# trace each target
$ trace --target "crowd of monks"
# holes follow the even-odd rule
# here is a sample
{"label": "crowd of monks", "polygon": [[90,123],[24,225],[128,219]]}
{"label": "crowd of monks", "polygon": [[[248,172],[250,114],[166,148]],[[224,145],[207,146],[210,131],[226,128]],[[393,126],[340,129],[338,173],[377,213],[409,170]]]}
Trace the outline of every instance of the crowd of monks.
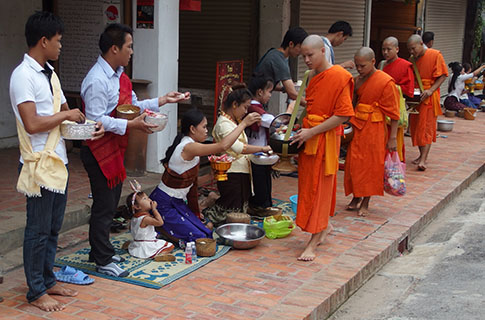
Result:
{"label": "crowd of monks", "polygon": [[[376,69],[375,53],[371,48],[362,47],[355,53],[354,60],[358,75],[353,79],[351,74],[340,66],[331,64],[326,60],[324,43],[318,35],[309,35],[302,44],[301,53],[305,62],[311,71],[306,92],[307,114],[303,121],[303,128],[295,135],[293,143],[306,144],[299,155],[298,205],[296,223],[304,231],[311,233],[311,239],[298,259],[305,261],[314,260],[317,246],[323,242],[332,228],[329,218],[334,215],[336,200],[336,176],[342,130],[341,124],[347,121],[351,123],[354,134],[347,151],[344,178],[345,194],[354,196],[346,209],[355,211],[362,216],[368,215],[370,197],[384,194],[384,163],[387,152],[398,151],[401,161],[405,161],[404,136],[407,112],[402,112],[405,97],[417,99],[415,110],[410,116],[409,121],[413,146],[418,146],[420,154],[413,162],[418,170],[425,171],[432,142],[436,142],[436,121],[441,112],[439,88],[448,75],[447,67],[440,52],[424,45],[420,35],[413,35],[408,39],[407,46],[411,56],[410,61],[398,57],[399,43],[395,37],[386,38],[382,45],[384,60]],[[420,88],[420,94],[415,94],[415,88]]]}

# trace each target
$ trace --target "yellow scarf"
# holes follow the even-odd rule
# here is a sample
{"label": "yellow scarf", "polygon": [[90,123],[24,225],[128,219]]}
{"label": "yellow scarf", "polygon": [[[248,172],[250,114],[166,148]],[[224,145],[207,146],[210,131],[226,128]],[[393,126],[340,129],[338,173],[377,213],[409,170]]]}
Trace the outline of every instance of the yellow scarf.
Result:
{"label": "yellow scarf", "polygon": [[[18,180],[17,187],[18,192],[22,193],[30,197],[41,197],[41,187],[46,189],[52,192],[64,194],[66,189],[68,177],[67,169],[62,159],[55,153],[55,149],[60,139],[60,126],[53,128],[49,134],[43,151],[37,152],[33,152],[32,146],[28,135],[21,123],[17,119],[17,129],[19,140],[20,150],[24,163]],[[59,113],[61,105],[61,89],[59,79],[54,71],[51,78],[53,93],[53,103],[54,113]]]}

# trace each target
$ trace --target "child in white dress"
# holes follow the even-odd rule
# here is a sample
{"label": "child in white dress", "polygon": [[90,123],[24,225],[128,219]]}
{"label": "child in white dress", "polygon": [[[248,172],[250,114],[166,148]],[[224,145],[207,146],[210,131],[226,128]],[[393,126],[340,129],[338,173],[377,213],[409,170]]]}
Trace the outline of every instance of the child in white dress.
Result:
{"label": "child in white dress", "polygon": [[128,248],[130,255],[143,259],[154,258],[158,255],[167,253],[172,251],[174,247],[172,243],[156,238],[157,234],[154,227],[162,226],[164,222],[160,214],[157,209],[157,205],[156,201],[152,201],[144,192],[134,192],[127,197],[127,206],[133,214],[131,221],[131,232],[133,239]]}

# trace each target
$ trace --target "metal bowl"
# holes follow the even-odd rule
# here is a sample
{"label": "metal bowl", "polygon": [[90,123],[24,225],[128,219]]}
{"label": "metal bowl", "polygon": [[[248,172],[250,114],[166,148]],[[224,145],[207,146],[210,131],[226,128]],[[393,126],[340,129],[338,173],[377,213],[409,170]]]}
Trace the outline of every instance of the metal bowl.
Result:
{"label": "metal bowl", "polygon": [[279,156],[275,154],[271,154],[271,155],[264,153],[259,153],[251,155],[250,159],[254,164],[261,165],[272,165],[279,161]]}
{"label": "metal bowl", "polygon": [[288,154],[297,154],[302,146],[298,148],[296,143],[292,145],[288,144],[292,141],[285,141],[284,138],[285,134],[282,132],[280,132],[281,128],[287,126],[290,121],[291,114],[287,113],[283,113],[276,116],[273,120],[269,128],[269,134],[270,132],[269,140],[269,144],[272,149],[274,153],[282,154],[283,145],[288,145]]}
{"label": "metal bowl", "polygon": [[158,127],[152,128],[151,127],[151,131],[156,132],[162,131],[166,126],[168,122],[168,118],[167,115],[159,113],[157,113],[156,116],[148,115],[145,118],[145,122],[158,125]]}
{"label": "metal bowl", "polygon": [[437,126],[438,124],[437,130],[440,131],[445,132],[452,131],[455,121],[449,120],[437,120]]}
{"label": "metal bowl", "polygon": [[263,229],[251,224],[235,223],[229,223],[221,226],[216,229],[216,233],[220,237],[218,241],[222,244],[231,246],[236,249],[247,249],[252,248],[258,245],[265,236],[265,232]]}
{"label": "metal bowl", "polygon": [[61,135],[64,139],[69,140],[86,140],[92,138],[92,134],[96,129],[96,121],[88,120],[84,123],[77,123],[69,120],[65,120],[60,124]]}

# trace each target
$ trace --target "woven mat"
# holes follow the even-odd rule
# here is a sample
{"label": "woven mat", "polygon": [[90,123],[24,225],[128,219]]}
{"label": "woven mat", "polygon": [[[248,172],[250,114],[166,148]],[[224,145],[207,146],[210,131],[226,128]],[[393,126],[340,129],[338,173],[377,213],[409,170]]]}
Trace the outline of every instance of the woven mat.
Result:
{"label": "woven mat", "polygon": [[181,249],[177,249],[172,252],[176,257],[176,261],[172,262],[156,262],[150,259],[140,259],[130,256],[127,250],[122,250],[121,247],[124,242],[132,239],[131,234],[127,232],[115,236],[111,238],[111,242],[115,248],[116,253],[127,260],[117,265],[130,272],[129,276],[122,278],[114,277],[98,273],[95,268],[95,264],[87,261],[90,248],[85,248],[71,254],[57,258],[55,265],[59,267],[68,265],[89,274],[108,279],[125,282],[150,288],[158,289],[202,267],[208,263],[219,258],[225,254],[231,249],[228,246],[218,245],[215,256],[211,257],[198,257],[196,262],[189,264],[185,264],[184,253]]}

